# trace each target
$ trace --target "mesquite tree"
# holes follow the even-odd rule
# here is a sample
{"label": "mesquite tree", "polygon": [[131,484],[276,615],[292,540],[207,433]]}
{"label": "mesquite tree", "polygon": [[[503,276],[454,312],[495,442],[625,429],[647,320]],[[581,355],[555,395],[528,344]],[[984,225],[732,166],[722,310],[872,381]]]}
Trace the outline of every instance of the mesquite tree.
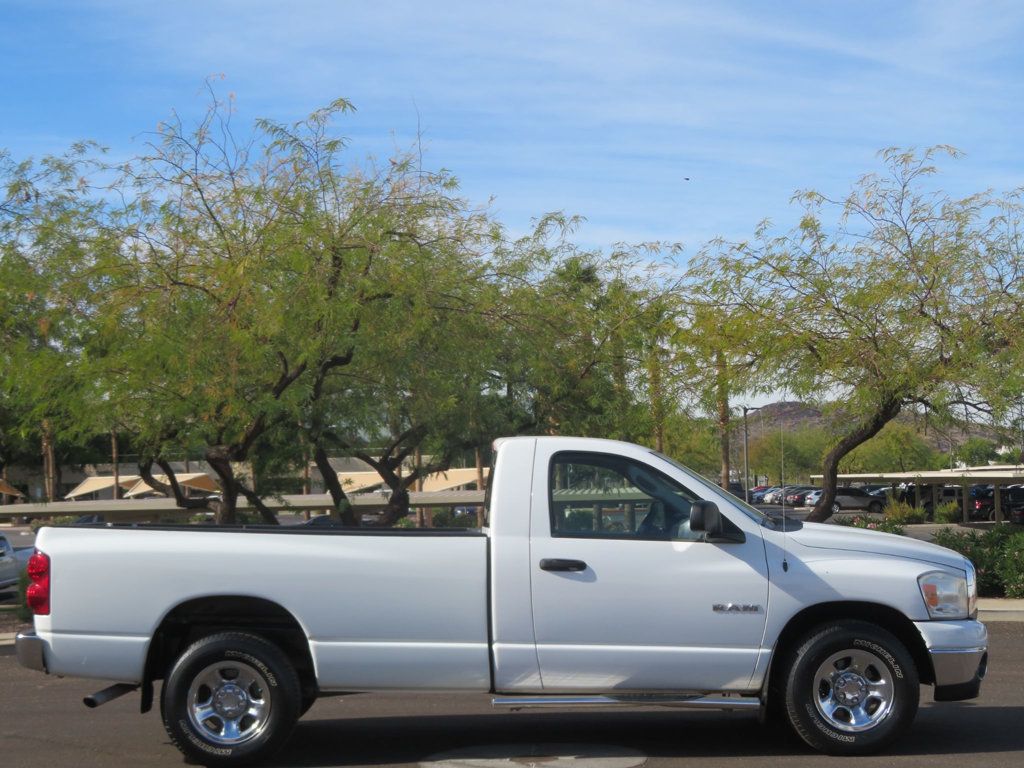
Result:
{"label": "mesquite tree", "polygon": [[718,243],[693,265],[692,276],[698,286],[747,329],[741,340],[745,349],[766,359],[772,384],[804,398],[834,402],[844,421],[823,460],[823,493],[809,519],[821,521],[832,514],[839,464],[852,450],[874,436],[907,406],[942,412],[961,407],[989,412],[1001,393],[991,380],[992,355],[1017,343],[1007,329],[1017,326],[1012,314],[1021,297],[1020,283],[1008,279],[1021,270],[1020,253],[998,247],[992,236],[997,228],[992,199],[982,194],[956,199],[928,189],[937,155],[954,151],[939,146],[919,154],[892,149],[881,153],[886,172],[864,176],[845,199],[832,199],[813,191],[797,195],[805,213],[797,230],[774,237],[766,224],[746,243]]}

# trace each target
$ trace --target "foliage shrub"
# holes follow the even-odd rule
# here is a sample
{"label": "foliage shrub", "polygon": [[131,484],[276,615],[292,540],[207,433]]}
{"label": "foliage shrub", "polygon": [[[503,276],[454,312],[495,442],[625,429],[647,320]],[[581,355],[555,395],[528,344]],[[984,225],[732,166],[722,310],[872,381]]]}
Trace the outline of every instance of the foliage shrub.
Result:
{"label": "foliage shrub", "polygon": [[442,509],[434,512],[432,520],[434,528],[473,528],[477,527],[477,519],[475,511],[468,511],[457,509]]}
{"label": "foliage shrub", "polygon": [[953,529],[942,529],[934,535],[933,542],[958,552],[971,560],[977,570],[979,595],[983,597],[1002,597],[1007,592],[1002,573],[1002,566],[1007,543],[1014,535],[1014,528],[1007,525],[1001,525],[981,533],[975,530],[961,531]]}
{"label": "foliage shrub", "polygon": [[962,510],[959,504],[954,501],[948,501],[936,507],[933,517],[934,522],[948,524],[961,522],[962,516]]}
{"label": "foliage shrub", "polygon": [[1002,549],[1002,556],[998,564],[998,574],[1003,583],[1006,596],[1012,598],[1024,598],[1024,533],[1018,533],[1005,540]]}
{"label": "foliage shrub", "polygon": [[923,509],[915,507],[905,502],[900,502],[894,501],[889,504],[885,511],[885,520],[894,525],[902,525],[923,523],[925,520],[925,515]]}
{"label": "foliage shrub", "polygon": [[30,522],[30,527],[33,532],[37,532],[40,528],[48,526],[52,527],[72,525],[79,516],[71,515],[64,515],[62,516],[57,516],[47,519],[38,518],[34,519]]}
{"label": "foliage shrub", "polygon": [[580,531],[593,530],[593,513],[585,510],[572,510],[566,515],[565,524],[565,530],[576,531]]}

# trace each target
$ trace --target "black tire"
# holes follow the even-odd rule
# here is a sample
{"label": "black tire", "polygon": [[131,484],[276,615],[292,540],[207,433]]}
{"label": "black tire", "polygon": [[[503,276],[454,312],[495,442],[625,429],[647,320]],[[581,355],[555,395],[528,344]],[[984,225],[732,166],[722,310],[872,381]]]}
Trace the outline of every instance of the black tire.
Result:
{"label": "black tire", "polygon": [[899,640],[884,629],[861,621],[840,621],[814,628],[791,651],[781,672],[785,708],[790,723],[798,735],[814,749],[832,755],[844,756],[869,754],[880,750],[905,733],[917,713],[919,701],[919,677],[911,655]]}
{"label": "black tire", "polygon": [[877,501],[872,501],[868,507],[868,511],[871,513],[877,514],[882,512],[883,506],[881,502]]}
{"label": "black tire", "polygon": [[227,632],[202,638],[188,647],[174,663],[163,685],[161,708],[164,725],[172,741],[188,759],[209,766],[239,766],[266,759],[275,753],[289,737],[299,716],[302,699],[299,681],[293,666],[279,648],[261,637],[247,633]]}

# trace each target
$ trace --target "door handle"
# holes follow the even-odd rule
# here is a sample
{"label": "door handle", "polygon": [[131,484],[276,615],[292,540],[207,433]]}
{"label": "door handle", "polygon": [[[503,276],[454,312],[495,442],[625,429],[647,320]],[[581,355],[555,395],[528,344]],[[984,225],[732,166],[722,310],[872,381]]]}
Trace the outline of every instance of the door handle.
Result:
{"label": "door handle", "polygon": [[583,560],[552,558],[545,558],[540,561],[540,569],[547,571],[558,571],[579,572],[587,569],[587,565]]}

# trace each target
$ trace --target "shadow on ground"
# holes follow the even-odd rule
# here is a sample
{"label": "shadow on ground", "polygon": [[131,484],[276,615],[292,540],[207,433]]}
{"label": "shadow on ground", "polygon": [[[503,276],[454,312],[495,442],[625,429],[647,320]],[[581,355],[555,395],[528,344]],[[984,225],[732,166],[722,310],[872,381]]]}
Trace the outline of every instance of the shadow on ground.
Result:
{"label": "shadow on ground", "polygon": [[[609,758],[621,754],[621,747],[636,749],[653,758],[718,758],[757,757],[819,765],[823,757],[812,752],[785,727],[762,727],[750,713],[724,713],[607,711],[598,713],[551,712],[510,714],[434,715],[307,720],[300,723],[287,747],[276,758],[275,765],[292,767],[378,765],[419,762],[435,754],[459,749],[461,758],[495,759],[492,744],[510,744],[509,759],[528,753],[534,744],[586,744],[589,756],[602,756],[602,744]],[[878,758],[863,758],[859,765],[921,764],[920,756],[968,754],[1014,751],[1024,747],[1020,723],[1024,721],[1024,707],[993,707],[946,703],[940,707],[922,709],[909,734]]]}

